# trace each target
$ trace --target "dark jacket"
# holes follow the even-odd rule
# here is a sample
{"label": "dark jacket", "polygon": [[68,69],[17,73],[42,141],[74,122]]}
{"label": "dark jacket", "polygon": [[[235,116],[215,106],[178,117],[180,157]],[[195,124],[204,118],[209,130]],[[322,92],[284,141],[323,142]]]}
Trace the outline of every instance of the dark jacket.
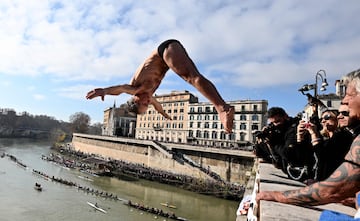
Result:
{"label": "dark jacket", "polygon": [[332,137],[320,143],[314,147],[315,149],[316,155],[318,159],[316,178],[317,181],[321,181],[327,178],[343,163],[345,155],[347,154],[350,148],[351,144],[353,140],[353,134],[345,128],[334,133]]}
{"label": "dark jacket", "polygon": [[[271,144],[275,157],[276,161],[275,162],[277,167],[282,169],[283,172],[289,176],[289,178],[294,179],[304,180],[313,177],[312,169],[315,163],[314,153],[313,149],[309,146],[310,147],[299,146],[296,140],[297,126],[299,122],[299,118],[289,118],[285,123],[278,128],[278,132],[277,136],[273,139]],[[303,168],[306,167],[306,174],[299,178],[300,171],[296,171],[295,168]],[[289,172],[289,168],[291,168],[291,173]]]}

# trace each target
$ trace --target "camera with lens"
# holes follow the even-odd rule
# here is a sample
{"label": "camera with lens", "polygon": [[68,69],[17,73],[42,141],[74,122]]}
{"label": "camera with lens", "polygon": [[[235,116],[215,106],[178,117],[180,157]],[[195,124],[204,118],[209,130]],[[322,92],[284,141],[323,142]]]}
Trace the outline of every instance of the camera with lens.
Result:
{"label": "camera with lens", "polygon": [[255,132],[255,137],[259,139],[270,138],[273,133],[277,132],[277,130],[276,126],[272,123],[269,124],[265,127],[264,128],[262,131],[259,131]]}

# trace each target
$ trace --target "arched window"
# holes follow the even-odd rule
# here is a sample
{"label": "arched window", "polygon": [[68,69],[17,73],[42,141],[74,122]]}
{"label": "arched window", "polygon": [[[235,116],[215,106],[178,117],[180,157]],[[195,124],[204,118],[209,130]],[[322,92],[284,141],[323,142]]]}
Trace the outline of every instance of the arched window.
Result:
{"label": "arched window", "polygon": [[209,132],[208,131],[204,131],[204,138],[208,139],[209,137]]}
{"label": "arched window", "polygon": [[197,138],[201,138],[201,131],[199,130],[196,131],[196,136]]}
{"label": "arched window", "polygon": [[216,131],[212,131],[212,137],[210,138],[214,139],[217,139],[217,132]]}

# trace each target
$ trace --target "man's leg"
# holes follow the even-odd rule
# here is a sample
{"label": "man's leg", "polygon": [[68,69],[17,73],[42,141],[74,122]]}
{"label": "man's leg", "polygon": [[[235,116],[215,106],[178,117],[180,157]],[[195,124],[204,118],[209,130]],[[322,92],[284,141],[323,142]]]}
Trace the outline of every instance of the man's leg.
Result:
{"label": "man's leg", "polygon": [[200,74],[195,65],[188,55],[183,46],[179,43],[175,41],[169,44],[165,49],[163,54],[163,58],[165,62],[169,67],[171,69],[186,81],[192,85],[204,96],[214,105],[219,115],[221,121],[226,131],[226,132],[230,133],[232,131],[234,114],[234,107],[232,107],[225,102],[215,87],[210,81]]}

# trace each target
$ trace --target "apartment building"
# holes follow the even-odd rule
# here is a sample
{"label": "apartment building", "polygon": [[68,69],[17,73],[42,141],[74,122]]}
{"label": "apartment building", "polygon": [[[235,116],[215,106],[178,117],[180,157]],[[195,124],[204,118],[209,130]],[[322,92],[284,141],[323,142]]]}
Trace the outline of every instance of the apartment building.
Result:
{"label": "apartment building", "polygon": [[135,137],[136,116],[132,114],[127,111],[126,105],[122,105],[118,108],[116,108],[115,102],[113,106],[109,108],[104,111],[104,118],[102,130],[102,135],[109,136]]}
{"label": "apartment building", "polygon": [[174,91],[169,94],[161,95],[155,95],[156,99],[160,102],[165,112],[171,116],[172,120],[169,120],[160,115],[151,105],[145,114],[137,116],[135,138],[140,139],[154,140],[166,142],[185,143],[197,145],[225,147],[232,146],[243,146],[253,142],[254,138],[253,133],[266,125],[267,119],[264,117],[267,110],[268,102],[265,100],[254,100],[232,101],[227,103],[235,107],[234,129],[232,134],[225,134],[217,113],[213,105],[208,102],[203,102],[199,103],[197,97],[187,91]]}
{"label": "apartment building", "polygon": [[157,112],[154,107],[150,105],[146,113],[142,115],[137,115],[135,138],[140,139],[154,140],[166,142],[171,142],[186,143],[187,141],[188,126],[187,123],[188,119],[189,105],[192,103],[197,103],[199,99],[188,91],[173,91],[169,94],[159,95],[155,95],[156,100],[161,104],[164,110],[172,119],[172,120],[167,119]]}
{"label": "apartment building", "polygon": [[266,125],[267,119],[265,116],[268,106],[268,102],[265,100],[240,100],[227,102],[227,103],[235,107],[235,112],[233,129],[233,133],[229,134],[225,133],[217,112],[212,104],[208,102],[190,104],[188,124],[188,143],[199,145],[221,147],[236,147],[247,146],[255,140],[254,136],[254,132],[262,129],[262,127]]}

